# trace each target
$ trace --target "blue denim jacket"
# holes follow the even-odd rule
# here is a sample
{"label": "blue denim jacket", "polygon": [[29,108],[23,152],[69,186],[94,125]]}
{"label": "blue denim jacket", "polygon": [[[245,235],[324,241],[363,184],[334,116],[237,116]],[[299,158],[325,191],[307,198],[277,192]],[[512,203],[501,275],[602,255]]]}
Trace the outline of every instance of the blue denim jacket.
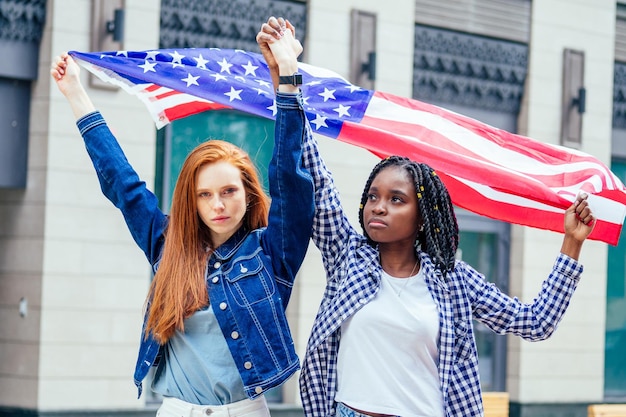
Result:
{"label": "blue denim jacket", "polygon": [[[277,98],[274,151],[268,171],[271,201],[268,227],[250,231],[241,229],[214,251],[208,262],[206,276],[209,299],[242,379],[247,396],[253,398],[282,383],[300,368],[285,314],[296,274],[305,256],[312,227],[313,210],[313,185],[310,173],[302,168],[302,149],[305,120],[300,108],[300,96],[278,93]],[[134,239],[156,271],[163,246],[167,217],[159,208],[155,195],[147,189],[127,160],[99,112],[93,112],[76,121],[98,176],[103,193],[122,213]],[[140,397],[143,381],[151,366],[156,365],[161,346],[151,335],[146,339],[142,334],[134,378]]]}

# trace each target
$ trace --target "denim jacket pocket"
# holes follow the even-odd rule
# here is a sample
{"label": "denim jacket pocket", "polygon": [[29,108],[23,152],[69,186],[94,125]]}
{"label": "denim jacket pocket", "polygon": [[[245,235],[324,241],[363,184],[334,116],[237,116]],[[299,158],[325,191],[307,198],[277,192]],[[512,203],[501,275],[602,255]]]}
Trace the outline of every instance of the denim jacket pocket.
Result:
{"label": "denim jacket pocket", "polygon": [[276,290],[275,282],[259,255],[257,254],[250,257],[239,257],[233,260],[231,268],[224,271],[229,290],[233,298],[239,306],[246,307],[267,300],[273,296]]}

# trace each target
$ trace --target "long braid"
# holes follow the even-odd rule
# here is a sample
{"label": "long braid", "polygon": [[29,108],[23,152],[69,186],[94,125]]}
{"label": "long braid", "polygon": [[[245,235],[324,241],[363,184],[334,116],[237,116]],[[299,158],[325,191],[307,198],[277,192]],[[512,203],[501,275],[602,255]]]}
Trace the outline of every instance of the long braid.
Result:
{"label": "long braid", "polygon": [[392,166],[397,166],[406,170],[414,182],[416,194],[418,198],[418,209],[423,221],[424,230],[418,234],[416,245],[429,255],[436,267],[445,275],[454,268],[455,256],[459,240],[458,225],[449,194],[444,184],[434,170],[425,164],[412,161],[406,157],[396,156],[391,156],[379,162],[372,171],[366,183],[361,199],[359,210],[359,221],[365,235],[371,245],[377,245],[367,234],[364,226],[363,211],[372,182],[381,171]]}

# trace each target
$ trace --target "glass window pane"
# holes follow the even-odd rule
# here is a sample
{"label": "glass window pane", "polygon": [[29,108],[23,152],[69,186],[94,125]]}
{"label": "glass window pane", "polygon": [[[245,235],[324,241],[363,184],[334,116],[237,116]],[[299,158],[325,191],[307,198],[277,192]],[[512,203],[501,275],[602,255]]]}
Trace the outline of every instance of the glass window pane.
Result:
{"label": "glass window pane", "polygon": [[[626,282],[626,240],[623,230],[618,246],[608,246],[607,301],[605,348],[605,397],[626,397],[626,296],[625,292]],[[619,161],[613,160],[612,170],[622,181],[626,183],[626,161]]]}
{"label": "glass window pane", "polygon": [[[484,274],[487,279],[494,282],[497,275],[498,263],[497,265],[498,255],[498,234],[492,233],[461,231],[460,236],[459,250],[457,257],[471,265],[477,270]],[[497,335],[485,326],[474,320],[474,327],[479,359],[479,367],[481,386],[484,391],[493,391],[501,389],[495,386],[495,376],[498,371],[495,359],[495,347]]]}
{"label": "glass window pane", "polygon": [[187,155],[197,145],[209,139],[221,139],[232,143],[242,148],[248,153],[255,164],[266,191],[268,190],[267,177],[267,170],[272,154],[274,142],[274,121],[232,110],[222,110],[218,111],[209,111],[174,121],[171,127],[171,151],[169,166],[164,168],[169,170],[169,182],[168,189],[171,196],[181,167]]}

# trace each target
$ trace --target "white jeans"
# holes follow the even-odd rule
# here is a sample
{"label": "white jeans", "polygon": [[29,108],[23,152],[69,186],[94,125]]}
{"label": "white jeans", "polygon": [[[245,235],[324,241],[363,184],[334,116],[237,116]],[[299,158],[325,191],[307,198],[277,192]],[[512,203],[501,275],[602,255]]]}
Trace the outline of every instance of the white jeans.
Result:
{"label": "white jeans", "polygon": [[260,396],[253,400],[247,399],[226,405],[214,406],[198,405],[190,403],[171,397],[165,397],[161,406],[157,411],[156,417],[259,417],[270,417],[270,413],[264,396]]}

